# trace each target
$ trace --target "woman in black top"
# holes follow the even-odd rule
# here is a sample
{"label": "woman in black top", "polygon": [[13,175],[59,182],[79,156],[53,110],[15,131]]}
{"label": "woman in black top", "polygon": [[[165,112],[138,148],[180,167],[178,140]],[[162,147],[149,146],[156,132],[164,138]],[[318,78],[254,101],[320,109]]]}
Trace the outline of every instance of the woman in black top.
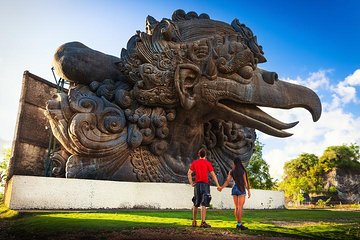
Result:
{"label": "woman in black top", "polygon": [[220,191],[229,184],[229,182],[233,179],[235,183],[232,189],[232,194],[234,202],[235,207],[234,212],[237,222],[236,228],[240,230],[244,230],[249,229],[243,225],[241,221],[242,218],[243,206],[245,202],[246,191],[245,190],[246,188],[248,195],[248,199],[251,196],[249,184],[247,176],[247,173],[244,167],[241,162],[240,158],[235,158],[234,161],[234,165],[230,171],[226,180],[219,190]]}

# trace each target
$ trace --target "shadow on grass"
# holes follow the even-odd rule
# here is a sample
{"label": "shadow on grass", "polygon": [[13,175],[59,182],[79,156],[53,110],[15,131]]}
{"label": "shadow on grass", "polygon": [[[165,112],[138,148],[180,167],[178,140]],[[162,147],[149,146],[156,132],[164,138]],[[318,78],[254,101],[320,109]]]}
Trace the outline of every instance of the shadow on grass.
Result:
{"label": "shadow on grass", "polygon": [[70,233],[79,232],[96,233],[100,232],[109,231],[119,231],[128,229],[145,228],[167,228],[174,227],[174,224],[168,223],[135,222],[131,221],[121,220],[90,219],[57,218],[45,216],[38,218],[38,217],[24,221],[26,219],[20,219],[7,230],[7,234],[16,238],[25,239],[29,236],[33,236],[35,235],[42,236],[46,236]]}
{"label": "shadow on grass", "polygon": [[[280,226],[272,225],[268,224],[267,226],[263,227],[257,223],[252,223],[256,225],[253,228],[251,227],[253,233],[257,235],[274,236],[285,236],[297,238],[316,239],[341,239],[345,240],[354,239],[360,239],[360,227],[359,223],[354,222],[350,223],[331,223],[319,222],[310,224],[303,223],[302,225],[296,226]],[[250,226],[252,226],[250,222]]]}
{"label": "shadow on grass", "polygon": [[[163,222],[138,222],[131,220],[119,220],[97,219],[79,219],[62,217],[44,216],[31,218],[31,220],[26,218],[17,220],[15,224],[11,228],[6,231],[6,234],[17,239],[47,239],[53,236],[77,234],[82,233],[86,233],[86,236],[92,236],[95,238],[105,232],[118,232],[131,234],[131,232],[140,229],[178,229],[176,230],[186,229],[190,237],[193,234],[209,234],[211,237],[211,234],[221,233],[225,235],[224,233],[231,233],[235,235],[241,234],[233,228],[220,228],[216,227],[211,229],[192,228],[188,226],[188,220],[186,220],[186,226],[182,221],[169,223]],[[245,234],[265,236],[270,236],[288,238],[303,238],[304,235],[300,235],[285,233],[279,233],[277,227],[272,230],[268,228],[264,231],[256,230],[250,230],[245,232]],[[316,238],[310,235],[305,235],[308,238]],[[170,235],[168,239],[172,239]],[[186,239],[186,234],[183,238]]]}
{"label": "shadow on grass", "polygon": [[[15,236],[16,239],[30,239],[26,236],[47,236],[57,234],[65,234],[77,232],[92,233],[96,234],[106,231],[130,231],[136,229],[188,229],[189,234],[204,231],[216,233],[217,232],[230,232],[236,234],[234,217],[232,210],[209,210],[207,220],[214,228],[205,230],[198,228],[194,229],[190,227],[192,214],[190,210],[173,211],[153,210],[124,210],[119,212],[101,211],[63,212],[28,212],[21,214],[15,218],[8,218],[12,223],[6,231],[9,236]],[[327,211],[307,210],[246,210],[244,220],[245,223],[251,230],[244,232],[248,235],[269,236],[289,238],[324,239],[360,239],[359,226],[360,218],[357,212],[340,212],[335,213]],[[40,237],[36,239],[44,239]]]}
{"label": "shadow on grass", "polygon": [[[120,214],[122,219],[117,218],[113,219],[104,219],[108,216],[102,216],[105,218],[92,219],[94,212],[87,216],[81,214],[82,218],[77,218],[77,215],[57,214],[53,214],[47,215],[43,214],[17,219],[11,227],[6,232],[8,236],[16,237],[14,239],[30,239],[35,237],[44,239],[54,235],[71,234],[71,233],[86,232],[87,235],[98,234],[105,232],[117,231],[122,232],[127,230],[144,229],[164,229],[168,228],[181,229],[189,229],[190,232],[197,233],[204,231],[215,233],[218,232],[230,232],[234,234],[240,233],[233,228],[233,221],[225,224],[230,224],[232,227],[219,227],[217,223],[224,225],[224,221],[218,220],[214,220],[214,228],[210,229],[202,229],[198,228],[194,229],[189,227],[190,221],[189,219],[161,217],[163,218],[144,216],[138,215],[134,217],[133,215]],[[301,231],[291,231],[285,232],[286,228],[267,226],[264,230],[249,230],[244,233],[254,235],[293,238],[299,238],[304,237],[316,239],[325,239],[311,234],[305,234]],[[113,215],[120,215],[114,213]]]}

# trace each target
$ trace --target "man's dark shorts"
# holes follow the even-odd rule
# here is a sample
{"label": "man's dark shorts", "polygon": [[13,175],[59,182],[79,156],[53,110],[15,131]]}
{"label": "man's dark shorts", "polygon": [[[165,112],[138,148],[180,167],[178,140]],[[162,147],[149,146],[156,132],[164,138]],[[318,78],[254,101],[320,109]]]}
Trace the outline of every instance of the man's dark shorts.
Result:
{"label": "man's dark shorts", "polygon": [[209,207],[211,199],[210,190],[210,185],[206,183],[202,182],[199,182],[198,184],[197,182],[194,188],[194,196],[192,199],[193,202],[195,207],[199,207],[200,205],[202,206]]}

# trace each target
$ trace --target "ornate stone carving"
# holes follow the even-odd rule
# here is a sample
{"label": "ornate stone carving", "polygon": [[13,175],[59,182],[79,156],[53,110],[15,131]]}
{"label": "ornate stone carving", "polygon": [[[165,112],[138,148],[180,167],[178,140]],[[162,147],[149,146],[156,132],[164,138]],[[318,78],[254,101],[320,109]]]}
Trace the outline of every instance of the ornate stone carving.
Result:
{"label": "ornate stone carving", "polygon": [[266,114],[257,106],[263,106],[287,109],[300,106],[311,112],[314,121],[318,120],[321,114],[321,103],[316,94],[307,88],[278,80],[276,73],[266,71],[258,68],[258,64],[266,61],[262,47],[257,43],[257,39],[249,28],[235,19],[231,25],[210,19],[207,14],[186,13],[182,10],[176,10],[171,19],[157,20],[149,16],[146,21],[146,32],[138,32],[128,41],[127,48],[122,50],[120,59],[97,52],[79,43],[68,43],[61,46],[55,54],[55,63],[57,73],[71,82],[71,87],[68,94],[60,93],[53,99],[48,102],[47,113],[54,134],[70,156],[66,161],[66,177],[136,181],[177,182],[186,182],[186,173],[189,165],[202,145],[208,149],[210,159],[215,167],[220,179],[225,178],[234,157],[239,155],[246,166],[252,154],[256,136],[255,129],[277,137],[287,137],[291,135],[283,130],[294,127],[297,123],[284,123]]}
{"label": "ornate stone carving", "polygon": [[69,155],[66,151],[62,150],[55,152],[50,156],[51,164],[51,176],[58,177],[63,177],[65,174],[65,168],[67,160],[69,156]]}

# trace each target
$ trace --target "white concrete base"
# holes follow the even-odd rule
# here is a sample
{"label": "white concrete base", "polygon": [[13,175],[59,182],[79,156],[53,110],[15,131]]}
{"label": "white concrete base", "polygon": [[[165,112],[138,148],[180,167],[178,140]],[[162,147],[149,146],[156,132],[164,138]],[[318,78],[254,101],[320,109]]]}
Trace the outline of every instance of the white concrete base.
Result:
{"label": "white concrete base", "polygon": [[[14,175],[8,183],[5,195],[5,204],[12,209],[16,210],[35,209],[108,209],[135,208],[176,209],[191,209],[192,205],[193,189],[190,185],[186,184],[168,183],[148,183],[107,181],[97,180],[71,179]],[[244,208],[251,209],[269,209],[284,208],[284,193],[279,191],[259,190],[251,190],[252,196],[246,199]],[[213,208],[222,209],[233,209],[233,202],[230,188],[223,189],[221,193],[217,191],[215,187],[211,187],[211,191],[212,199],[211,204]]]}

